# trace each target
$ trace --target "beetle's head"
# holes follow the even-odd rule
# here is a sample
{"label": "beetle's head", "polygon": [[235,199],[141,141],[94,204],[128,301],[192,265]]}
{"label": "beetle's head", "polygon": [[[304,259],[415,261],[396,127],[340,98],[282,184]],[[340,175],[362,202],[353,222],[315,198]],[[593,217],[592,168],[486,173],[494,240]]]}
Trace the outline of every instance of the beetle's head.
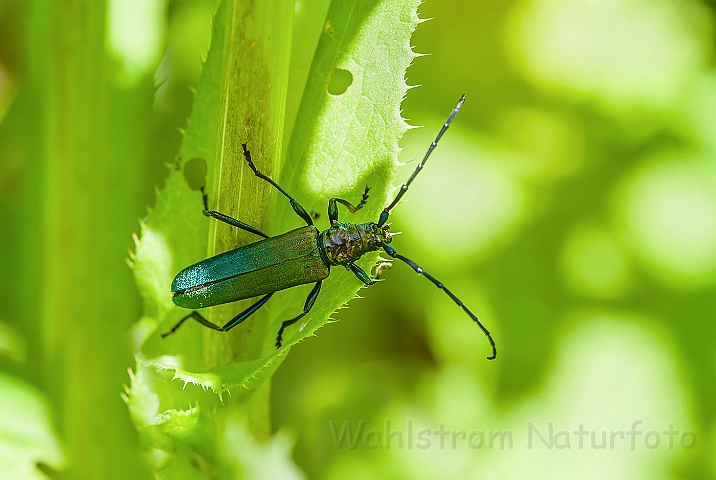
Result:
{"label": "beetle's head", "polygon": [[389,225],[378,226],[378,224],[372,222],[366,225],[366,230],[370,236],[370,249],[374,251],[381,250],[383,243],[391,243],[391,234],[389,231]]}
{"label": "beetle's head", "polygon": [[380,233],[384,243],[390,243],[392,240],[392,235],[389,230],[390,229],[389,225],[386,224],[381,227],[377,227],[380,229]]}

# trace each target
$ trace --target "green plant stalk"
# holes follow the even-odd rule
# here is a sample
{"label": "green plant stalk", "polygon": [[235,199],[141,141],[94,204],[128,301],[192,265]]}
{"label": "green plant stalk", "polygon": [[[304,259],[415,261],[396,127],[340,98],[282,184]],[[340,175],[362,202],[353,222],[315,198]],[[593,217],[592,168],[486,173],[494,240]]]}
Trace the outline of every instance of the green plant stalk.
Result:
{"label": "green plant stalk", "polygon": [[[232,0],[228,3],[224,63],[219,114],[219,122],[213,171],[212,208],[264,230],[269,228],[269,206],[266,200],[270,190],[268,183],[254,176],[244,159],[242,144],[247,143],[257,168],[270,176],[275,176],[280,164],[287,88],[293,8],[285,1],[248,2],[244,0]],[[262,343],[252,343],[251,338],[262,338],[248,333],[266,322],[256,322],[260,315],[255,315],[245,323],[251,326],[231,335],[205,335],[212,340],[208,353],[207,368],[215,369],[227,364],[263,355]],[[210,222],[208,252],[210,256],[256,241],[257,236],[220,222]],[[250,301],[212,309],[209,314],[221,325],[248,305]]]}
{"label": "green plant stalk", "polygon": [[42,318],[43,379],[50,396],[54,399],[61,435],[66,446],[69,468],[64,478],[143,478],[145,474],[138,459],[127,416],[118,397],[126,378],[125,367],[130,358],[126,340],[126,330],[137,308],[136,294],[132,290],[131,277],[123,263],[131,226],[123,219],[136,215],[141,178],[137,173],[144,158],[134,149],[126,158],[114,156],[110,151],[114,142],[142,145],[142,138],[133,137],[134,130],[109,130],[112,108],[125,108],[112,104],[104,39],[106,16],[105,3],[94,0],[65,0],[58,2],[36,2],[36,15],[49,15],[48,79],[47,131],[37,134],[47,142],[47,155],[44,175],[44,255]]}
{"label": "green plant stalk", "polygon": [[[280,160],[289,63],[291,26],[294,7],[286,2],[252,2],[228,0],[220,4],[214,18],[211,46],[197,89],[191,116],[185,132],[178,161],[141,230],[133,266],[139,288],[145,300],[145,315],[133,331],[137,355],[137,366],[133,373],[131,394],[126,399],[136,426],[151,453],[149,459],[158,478],[175,478],[190,475],[213,477],[218,471],[234,478],[243,467],[246,444],[236,452],[226,452],[224,437],[236,432],[230,425],[245,425],[254,439],[265,440],[270,436],[269,402],[270,384],[264,381],[250,392],[242,389],[220,399],[214,394],[201,395],[201,390],[186,389],[146,359],[173,353],[175,362],[214,380],[218,388],[224,381],[215,373],[224,367],[263,357],[266,349],[275,350],[266,340],[268,327],[262,312],[227,335],[188,326],[163,341],[155,331],[161,321],[170,324],[187,313],[173,306],[169,289],[173,275],[186,266],[214,254],[256,241],[256,237],[207,218],[201,214],[201,194],[190,189],[182,173],[183,162],[199,157],[207,161],[206,187],[209,194],[209,207],[245,221],[263,230],[268,230],[268,185],[254,176],[245,163],[241,143],[248,143],[257,167],[269,175],[275,176]],[[221,325],[245,307],[246,301],[205,311],[211,321]]]}
{"label": "green plant stalk", "polygon": [[[232,0],[227,3],[224,58],[216,149],[213,171],[213,186],[210,191],[211,208],[267,231],[271,225],[268,198],[270,190],[268,183],[254,176],[244,158],[242,144],[247,143],[254,162],[259,170],[275,178],[281,159],[282,145],[292,32],[293,4],[282,0],[260,1]],[[264,356],[272,346],[265,343],[269,325],[259,311],[229,335],[219,335],[207,330],[204,334],[205,369],[211,371],[230,364]],[[256,241],[257,236],[214,220],[210,225],[207,255],[211,256]],[[270,435],[269,406],[270,383],[266,382],[248,397],[247,419],[256,437],[266,439]],[[208,314],[211,321],[221,326],[256,300],[249,300],[210,309]]]}

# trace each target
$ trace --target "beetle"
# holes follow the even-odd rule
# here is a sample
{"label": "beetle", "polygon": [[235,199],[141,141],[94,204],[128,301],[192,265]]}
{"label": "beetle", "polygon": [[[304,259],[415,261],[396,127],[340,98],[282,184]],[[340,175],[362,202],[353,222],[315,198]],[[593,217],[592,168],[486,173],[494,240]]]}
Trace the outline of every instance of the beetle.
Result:
{"label": "beetle", "polygon": [[[339,222],[338,203],[354,214],[365,205],[369,197],[369,189],[367,185],[359,203],[355,206],[342,198],[331,198],[328,203],[329,228],[321,232],[314,226],[312,217],[296,200],[274,181],[256,168],[246,143],[242,144],[244,157],[254,175],[269,183],[288,199],[294,211],[307,225],[277,236],[270,237],[252,226],[216,211],[209,210],[207,196],[203,189],[204,215],[262,237],[260,241],[225,252],[185,268],[174,279],[171,286],[174,304],[193,311],[180,320],[164,337],[175,332],[190,317],[210,329],[226,332],[241,323],[263,306],[275,292],[304,284],[314,283],[300,314],[294,318],[283,322],[277,334],[276,347],[280,348],[284,330],[304,317],[314,305],[321,289],[322,281],[328,277],[332,266],[342,266],[351,270],[364,285],[373,285],[386,264],[377,266],[375,279],[354,263],[366,253],[383,249],[391,258],[407,263],[416,273],[421,274],[449,296],[482,330],[491,344],[492,353],[488,360],[496,358],[496,345],[489,331],[458,297],[416,263],[396,251],[390,244],[392,239],[387,222],[391,211],[398,203],[423,167],[465,101],[463,94],[418,166],[390,204],[382,210],[377,222],[355,224]],[[197,309],[261,296],[259,300],[221,327],[206,320]]]}

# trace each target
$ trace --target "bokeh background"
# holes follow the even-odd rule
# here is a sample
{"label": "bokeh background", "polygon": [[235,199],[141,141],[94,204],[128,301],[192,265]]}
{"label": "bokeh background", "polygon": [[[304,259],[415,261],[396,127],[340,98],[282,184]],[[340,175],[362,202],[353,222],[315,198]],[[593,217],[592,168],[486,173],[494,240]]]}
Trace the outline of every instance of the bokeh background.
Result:
{"label": "bokeh background", "polygon": [[[716,478],[716,325],[716,74],[713,63],[714,3],[704,0],[426,0],[413,44],[421,56],[408,71],[409,92],[402,109],[410,124],[426,126],[405,135],[401,179],[407,178],[462,92],[468,100],[427,166],[393,216],[394,246],[442,281],[479,315],[498,342],[498,360],[486,362],[489,346],[477,327],[441,292],[404,265],[395,265],[378,285],[366,289],[313,338],[294,348],[272,380],[272,426],[295,439],[294,460],[309,478]],[[53,2],[0,0],[0,237],[2,386],[4,412],[13,401],[27,404],[25,430],[33,419],[59,433],[59,439],[34,437],[32,461],[61,464],[60,444],[82,444],[81,415],[67,413],[82,389],[95,391],[116,448],[112,454],[88,451],[86,478],[100,478],[107,465],[134,465],[137,447],[119,392],[132,358],[126,333],[140,314],[140,303],[123,260],[131,235],[176,155],[210,34],[212,0],[108,2],[106,39],[107,105],[113,135],[106,142],[121,160],[134,153],[136,165],[113,164],[101,170],[110,223],[97,230],[97,242],[106,244],[100,283],[115,295],[112,322],[89,330],[85,339],[64,338],[58,325],[37,320],[58,307],[56,299],[44,297],[62,277],[42,261],[60,246],[49,244],[58,228],[46,219],[68,205],[53,205],[46,186],[62,169],[45,150],[60,130],[42,116],[52,78],[52,55],[37,36],[49,20],[41,12]],[[105,348],[105,356],[89,364],[103,377],[103,384],[82,386],[86,366],[62,366],[63,386],[51,352],[84,340]],[[2,420],[0,434],[8,455],[19,455],[23,429]],[[354,448],[334,440],[346,424],[357,438]],[[431,447],[416,447],[418,431],[431,429]],[[468,448],[467,433],[484,432],[480,448]],[[490,432],[509,432],[512,443],[489,442]],[[550,424],[554,435],[551,449],[533,433],[548,437]],[[140,478],[147,473],[138,467],[121,478]],[[435,430],[450,431],[441,449]],[[402,434],[402,449],[395,434],[387,445],[386,432]],[[87,279],[75,279],[79,288],[92,288]],[[413,449],[407,449],[408,424],[412,430]]]}
{"label": "bokeh background", "polygon": [[[412,40],[416,51],[431,55],[417,59],[408,72],[408,83],[421,86],[410,91],[403,105],[405,117],[423,129],[410,131],[403,142],[403,178],[410,174],[460,93],[468,93],[465,106],[393,218],[397,249],[423,266],[463,299],[492,331],[500,348],[496,362],[484,360],[490,349],[481,333],[445,295],[404,265],[395,264],[380,285],[361,291],[362,297],[334,315],[340,321],[319,331],[318,337],[295,349],[274,378],[272,409],[276,427],[284,425],[297,435],[295,460],[314,478],[714,478],[714,342],[716,243],[715,79],[713,67],[714,21],[711,2],[639,0],[428,1],[420,7],[421,17],[433,19],[419,26]],[[463,438],[441,450],[433,431],[431,448],[407,450],[407,422],[414,430],[444,428],[450,431],[511,431],[513,449],[484,446],[473,451]],[[570,449],[549,449],[535,437],[528,449],[528,422],[545,435],[549,427],[570,432]],[[354,435],[361,420],[365,423],[355,448],[336,448],[330,421],[339,432],[347,420]],[[635,449],[616,434],[614,448],[596,449],[611,432],[627,431],[640,419]],[[649,450],[642,441],[649,430],[660,433],[660,446]],[[697,439],[691,449],[677,442],[688,429]],[[402,450],[395,435],[388,450],[385,430],[402,432]],[[377,437],[363,438],[370,428],[380,432],[383,448],[375,448]],[[670,449],[665,433],[671,424],[678,432]],[[580,450],[577,429],[591,430]]]}

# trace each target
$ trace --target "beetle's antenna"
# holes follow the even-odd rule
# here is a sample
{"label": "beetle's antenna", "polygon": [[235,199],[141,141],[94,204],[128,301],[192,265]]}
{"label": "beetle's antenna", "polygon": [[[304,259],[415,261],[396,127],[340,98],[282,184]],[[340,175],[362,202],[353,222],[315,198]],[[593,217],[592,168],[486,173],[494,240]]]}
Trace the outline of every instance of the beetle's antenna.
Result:
{"label": "beetle's antenna", "polygon": [[487,329],[473,313],[468,309],[466,305],[439,281],[435,278],[426,272],[417,264],[408,258],[397,253],[395,249],[387,243],[382,244],[384,250],[393,258],[399,259],[409,265],[416,273],[424,275],[429,280],[436,286],[443,291],[471,318],[481,329],[487,337],[492,347],[492,355],[486,358],[489,360],[495,359],[497,354],[496,345],[490,333]]}
{"label": "beetle's antenna", "polygon": [[391,210],[395,207],[407,190],[417,175],[422,169],[432,152],[436,147],[443,134],[446,132],[454,118],[456,116],[465,100],[466,96],[467,95],[463,94],[454,108],[435,139],[431,144],[422,160],[418,165],[413,173],[406,183],[401,186],[399,192],[391,204],[382,211],[378,223],[379,228],[384,225],[388,219]]}

